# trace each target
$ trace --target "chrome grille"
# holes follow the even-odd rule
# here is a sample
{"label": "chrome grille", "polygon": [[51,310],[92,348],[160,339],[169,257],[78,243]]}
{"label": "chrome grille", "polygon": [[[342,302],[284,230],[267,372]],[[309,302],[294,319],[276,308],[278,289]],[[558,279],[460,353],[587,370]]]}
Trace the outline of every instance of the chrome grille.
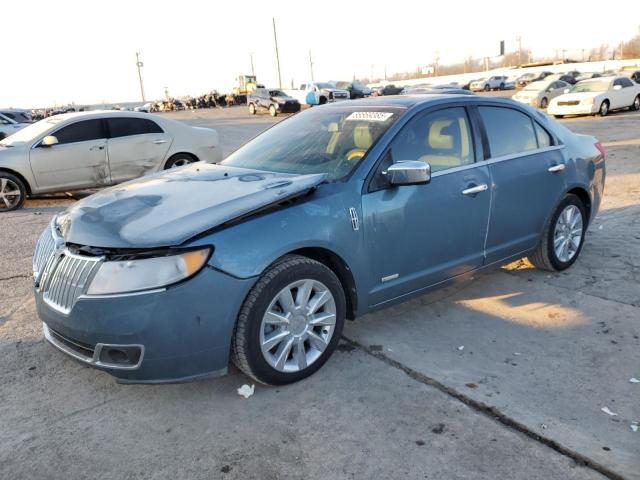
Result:
{"label": "chrome grille", "polygon": [[33,260],[33,267],[34,279],[38,279],[46,264],[48,259],[53,253],[55,249],[55,242],[51,232],[51,228],[47,227],[40,237],[36,245]]}
{"label": "chrome grille", "polygon": [[63,247],[56,250],[56,243],[55,234],[50,227],[40,237],[36,248],[33,261],[35,286],[43,296],[43,300],[53,308],[65,314],[69,313],[78,299],[86,290],[90,281],[102,262],[104,257],[90,257],[73,253]]}
{"label": "chrome grille", "polygon": [[574,106],[579,104],[579,101],[558,101],[558,105],[563,106]]}

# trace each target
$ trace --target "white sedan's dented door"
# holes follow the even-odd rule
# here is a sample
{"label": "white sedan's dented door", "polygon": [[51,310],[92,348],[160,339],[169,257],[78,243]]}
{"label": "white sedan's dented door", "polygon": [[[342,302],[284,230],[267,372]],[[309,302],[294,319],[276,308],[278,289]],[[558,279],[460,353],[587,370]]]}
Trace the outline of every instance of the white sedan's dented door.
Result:
{"label": "white sedan's dented door", "polygon": [[166,155],[171,145],[172,137],[161,129],[156,123],[150,120],[129,117],[109,118],[107,122],[109,127],[110,137],[107,142],[107,154],[111,177],[111,183],[115,184],[142,176],[163,169]]}

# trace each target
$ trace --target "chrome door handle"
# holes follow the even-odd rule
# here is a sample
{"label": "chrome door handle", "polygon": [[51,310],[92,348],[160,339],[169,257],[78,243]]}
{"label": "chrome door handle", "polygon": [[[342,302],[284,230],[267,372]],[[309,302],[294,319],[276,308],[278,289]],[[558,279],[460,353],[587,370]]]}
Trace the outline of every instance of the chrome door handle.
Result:
{"label": "chrome door handle", "polygon": [[97,146],[93,146],[88,150],[92,151],[99,150],[103,150],[104,148],[104,146],[100,145],[95,145]]}
{"label": "chrome door handle", "polygon": [[156,144],[163,144],[167,142],[167,140],[154,140],[153,143]]}
{"label": "chrome door handle", "polygon": [[464,195],[473,195],[488,190],[488,185],[486,184],[483,184],[468,188],[462,191],[463,196]]}
{"label": "chrome door handle", "polygon": [[558,164],[548,168],[548,172],[553,172],[551,173],[563,171],[565,168],[565,164]]}

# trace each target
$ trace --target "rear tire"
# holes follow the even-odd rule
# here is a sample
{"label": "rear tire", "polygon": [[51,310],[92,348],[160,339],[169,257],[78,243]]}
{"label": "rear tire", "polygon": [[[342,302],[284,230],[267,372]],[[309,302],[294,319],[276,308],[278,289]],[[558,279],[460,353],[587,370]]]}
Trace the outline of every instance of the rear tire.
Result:
{"label": "rear tire", "polygon": [[491,89],[489,84],[485,84],[483,89],[485,92],[489,92]]}
{"label": "rear tire", "polygon": [[254,115],[256,114],[256,108],[254,104],[252,103],[250,103],[249,106],[249,114]]}
{"label": "rear tire", "polygon": [[[269,267],[248,294],[240,310],[232,339],[232,362],[248,376],[259,382],[270,385],[281,385],[296,382],[313,374],[326,362],[335,349],[340,338],[346,314],[346,301],[343,288],[337,276],[325,265],[309,258],[297,255],[287,255]],[[306,317],[316,323],[322,315],[335,321],[331,327],[324,323],[314,326],[304,321]],[[286,303],[281,301],[283,291],[288,293],[290,309],[286,307]],[[309,289],[307,296],[301,293],[308,281],[313,285],[313,290]],[[323,304],[313,309],[314,303],[321,298],[327,298]],[[294,287],[297,282],[301,284],[300,288]],[[322,350],[317,349],[315,345],[320,345]],[[305,359],[299,362],[300,355]],[[317,344],[319,338],[324,341]],[[278,341],[272,344],[273,338]]]}
{"label": "rear tire", "polygon": [[26,187],[23,181],[18,177],[8,172],[0,171],[0,212],[6,212],[19,209],[23,206],[26,198]]}
{"label": "rear tire", "polygon": [[[528,256],[529,261],[538,269],[550,271],[561,271],[570,267],[577,259],[584,243],[586,229],[588,220],[585,207],[577,195],[567,194],[557,207],[544,230],[540,243],[534,252]],[[563,246],[566,237],[567,254],[558,254],[557,249]],[[572,220],[568,223],[564,220],[568,218]],[[575,220],[575,224],[569,224]]]}
{"label": "rear tire", "polygon": [[188,165],[197,161],[195,157],[187,153],[177,153],[170,158],[166,163],[164,169],[168,169],[173,168],[180,167]]}
{"label": "rear tire", "polygon": [[636,96],[633,103],[631,107],[632,110],[636,111],[640,110],[640,95]]}
{"label": "rear tire", "polygon": [[499,88],[500,90],[504,90],[505,86],[505,84],[503,83],[501,83]]}

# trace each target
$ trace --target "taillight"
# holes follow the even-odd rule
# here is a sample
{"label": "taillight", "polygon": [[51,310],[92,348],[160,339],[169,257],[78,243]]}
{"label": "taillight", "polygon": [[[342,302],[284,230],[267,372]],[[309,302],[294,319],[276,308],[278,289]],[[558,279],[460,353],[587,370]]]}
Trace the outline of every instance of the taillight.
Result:
{"label": "taillight", "polygon": [[600,152],[603,158],[605,157],[605,150],[601,143],[596,141],[595,146]]}

